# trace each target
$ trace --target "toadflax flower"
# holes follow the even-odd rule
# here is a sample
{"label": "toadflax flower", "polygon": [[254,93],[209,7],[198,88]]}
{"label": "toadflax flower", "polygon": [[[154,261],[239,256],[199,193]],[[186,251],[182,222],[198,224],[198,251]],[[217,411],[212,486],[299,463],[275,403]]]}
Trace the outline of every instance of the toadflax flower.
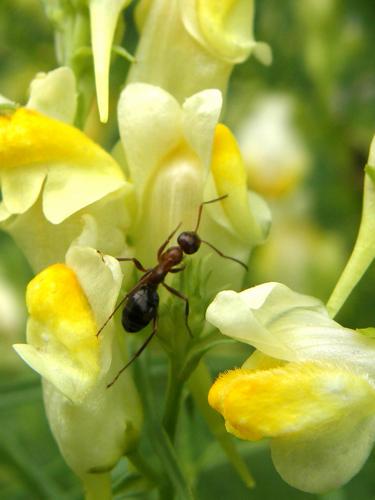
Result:
{"label": "toadflax flower", "polygon": [[[92,239],[90,245],[104,252],[116,255],[124,250],[124,231],[129,225],[129,215],[125,203],[132,188],[125,178],[121,168],[110,155],[77,129],[67,123],[72,119],[75,95],[69,69],[59,69],[44,77],[38,76],[31,86],[31,95],[27,108],[19,108],[14,113],[0,115],[0,180],[2,192],[2,201],[0,205],[0,226],[10,233],[24,252],[36,272],[54,262],[62,260],[71,242],[81,234],[84,228],[91,233]],[[64,121],[57,120],[41,113],[47,113]],[[67,107],[62,106],[57,97],[61,98]]]}
{"label": "toadflax flower", "polygon": [[139,83],[128,85],[122,93],[119,103],[119,126],[123,149],[136,195],[138,215],[131,233],[136,245],[136,254],[147,266],[154,262],[157,249],[171,231],[181,222],[186,230],[193,229],[196,225],[198,206],[202,202],[228,193],[228,198],[206,207],[201,229],[206,239],[219,246],[223,252],[247,261],[250,248],[265,238],[269,224],[269,212],[264,202],[257,196],[248,194],[245,168],[235,139],[228,128],[218,122],[222,102],[220,92],[213,89],[200,92],[186,99],[181,107],[175,98],[163,89],[152,85]]}
{"label": "toadflax flower", "polygon": [[341,326],[329,317],[324,305],[317,299],[296,293],[280,283],[266,283],[238,293],[229,290],[219,293],[207,310],[207,320],[220,329],[222,333],[242,342],[248,343],[257,349],[240,369],[233,370],[221,375],[210,390],[208,403],[224,416],[227,430],[241,439],[254,440],[271,437],[272,457],[276,468],[285,481],[297,488],[312,493],[321,493],[337,488],[352,478],[361,468],[371,451],[375,438],[375,339]]}
{"label": "toadflax flower", "polygon": [[253,53],[266,64],[271,63],[271,51],[267,44],[254,41],[253,28],[254,0],[223,0],[219,2],[210,0],[142,0],[137,7],[136,18],[142,35],[136,53],[136,60],[129,71],[128,82],[145,82],[160,86],[172,94],[179,102],[199,91],[209,88],[217,88],[224,92],[234,64],[242,62]]}
{"label": "toadflax flower", "polygon": [[291,97],[284,95],[269,95],[258,100],[251,113],[246,116],[239,126],[237,133],[248,173],[249,187],[267,197],[280,197],[292,191],[301,181],[305,177],[308,170],[310,161],[308,151],[293,122],[294,114],[294,104]]}
{"label": "toadflax flower", "polygon": [[108,256],[102,257],[93,248],[73,247],[67,253],[66,263],[53,264],[37,275],[28,285],[26,298],[29,315],[27,330],[27,344],[18,344],[13,347],[25,362],[42,376],[45,407],[52,432],[67,463],[82,480],[88,490],[99,488],[96,498],[110,498],[110,482],[107,475],[123,454],[133,447],[138,435],[142,418],[140,405],[130,372],[126,372],[109,391],[105,387],[124,362],[122,354],[123,349],[114,333],[112,324],[106,330],[106,334],[96,338],[96,332],[113,310],[122,283],[122,272],[116,259]]}

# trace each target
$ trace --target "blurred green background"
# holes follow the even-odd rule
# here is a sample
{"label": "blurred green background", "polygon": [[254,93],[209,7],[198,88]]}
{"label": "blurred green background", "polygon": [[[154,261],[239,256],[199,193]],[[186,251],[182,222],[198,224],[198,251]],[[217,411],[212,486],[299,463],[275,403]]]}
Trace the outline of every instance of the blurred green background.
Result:
{"label": "blurred green background", "polygon": [[[268,199],[274,216],[274,224],[267,245],[256,250],[251,261],[250,284],[271,280],[283,282],[300,292],[314,294],[323,300],[327,299],[350,253],[357,232],[361,207],[363,172],[375,126],[375,12],[373,0],[283,0],[264,0],[257,4],[255,27],[256,38],[271,44],[274,60],[270,67],[265,67],[252,58],[235,69],[229,89],[224,119],[237,133],[249,171],[251,185]],[[24,289],[32,274],[21,253],[6,234],[0,232],[0,499],[80,499],[80,486],[61,458],[49,431],[43,408],[39,377],[24,365],[12,351],[11,345],[24,339],[25,324]],[[284,484],[273,469],[266,444],[251,445],[243,442],[238,443],[257,481],[256,489],[249,491],[240,482],[197,414],[192,416],[191,402],[187,398],[181,426],[188,417],[195,419],[194,435],[189,437],[189,426],[185,426],[180,445],[188,459],[193,457],[201,472],[196,487],[198,499],[301,499],[318,497],[293,490]],[[20,103],[26,102],[29,83],[37,72],[50,70],[56,67],[53,45],[53,31],[38,0],[0,0],[0,94]],[[348,327],[375,326],[374,289],[375,269],[373,265],[341,311],[337,319]],[[363,469],[343,490],[319,497],[326,500],[367,500],[375,498],[374,454]],[[214,374],[239,364],[248,353],[242,346],[211,353],[209,362]],[[127,63],[114,60],[111,77],[112,95],[116,96],[124,81]],[[126,13],[127,29],[124,42],[127,48],[133,48],[136,41],[131,8]],[[125,497],[118,482],[117,498],[153,498],[152,494],[138,493],[135,485]],[[162,369],[154,373],[155,389],[163,387],[163,373]],[[123,475],[126,467],[125,459],[114,471],[115,481]],[[106,132],[107,142],[116,136],[115,119]],[[258,163],[252,156],[253,143],[261,143]]]}

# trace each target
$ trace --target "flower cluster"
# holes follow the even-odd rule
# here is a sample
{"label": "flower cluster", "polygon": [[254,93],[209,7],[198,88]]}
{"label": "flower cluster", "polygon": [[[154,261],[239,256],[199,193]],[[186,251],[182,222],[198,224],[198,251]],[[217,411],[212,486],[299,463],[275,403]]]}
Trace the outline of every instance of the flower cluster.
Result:
{"label": "flower cluster", "polygon": [[[224,91],[234,64],[244,61],[253,52],[267,63],[270,59],[269,47],[254,41],[252,30],[253,1],[223,2],[219,10],[216,2],[140,1],[136,9],[136,18],[141,34],[135,59],[116,45],[122,31],[121,14],[130,2],[125,0],[44,1],[45,9],[56,30],[56,52],[60,67],[46,74],[38,74],[31,83],[29,101],[22,107],[5,99],[0,117],[0,151],[2,200],[0,206],[0,223],[23,251],[36,275],[28,285],[26,299],[29,316],[27,326],[27,343],[14,346],[20,357],[42,376],[45,406],[51,429],[67,463],[82,480],[88,495],[110,496],[109,472],[123,455],[131,453],[137,448],[142,425],[142,407],[129,369],[109,390],[107,386],[129,358],[124,336],[113,319],[99,336],[100,327],[112,316],[123,284],[123,275],[118,258],[136,256],[146,267],[155,265],[157,249],[179,221],[184,229],[194,229],[200,204],[206,199],[221,198],[205,211],[200,229],[207,240],[226,254],[247,262],[252,248],[264,240],[269,228],[270,216],[267,206],[258,195],[248,192],[246,171],[235,137],[224,124],[219,123]],[[109,111],[109,72],[112,53],[124,55],[134,61],[118,101],[118,141],[110,154],[75,125],[85,127],[95,84],[100,120],[106,123]],[[227,283],[239,288],[244,275],[235,262],[228,262],[227,271],[214,274],[211,286],[217,291]],[[136,278],[128,271],[123,286],[129,291]],[[87,71],[87,59],[92,53],[94,75]],[[218,257],[210,260],[211,270],[221,269]],[[197,314],[203,322],[205,298]],[[203,276],[191,287],[207,285]],[[172,337],[174,332],[164,332],[164,337]],[[195,273],[186,271],[187,280]],[[197,355],[190,372],[199,360]]]}
{"label": "flower cluster", "polygon": [[[26,343],[13,346],[20,357],[42,377],[44,401],[50,427],[65,461],[82,481],[88,498],[111,498],[110,473],[124,454],[150,482],[159,480],[160,498],[173,498],[172,489],[191,495],[173,447],[184,383],[193,378],[189,390],[228,457],[250,484],[247,469],[205,401],[211,381],[200,361],[207,349],[224,342],[213,326],[225,335],[256,348],[241,368],[220,375],[209,391],[209,404],[224,417],[227,432],[250,442],[269,437],[274,465],[288,484],[307,492],[322,493],[343,485],[361,469],[375,441],[375,372],[373,366],[375,343],[373,330],[357,331],[340,326],[333,318],[374,257],[375,147],[373,142],[366,171],[363,217],[355,250],[326,307],[318,299],[296,293],[281,283],[267,283],[236,293],[247,285],[244,270],[254,247],[266,241],[271,218],[267,203],[249,188],[274,198],[291,191],[308,170],[309,158],[291,123],[291,103],[279,98],[264,102],[240,131],[245,161],[232,131],[223,122],[222,109],[232,68],[252,55],[266,65],[273,59],[268,45],[253,38],[254,0],[139,0],[132,11],[140,37],[133,57],[120,44],[126,31],[124,13],[131,0],[44,0],[45,13],[54,25],[58,69],[34,77],[27,102],[23,107],[0,96],[0,225],[22,249],[35,274],[25,291],[28,315]],[[189,309],[185,293],[191,298],[190,318],[184,318],[180,307],[172,305],[163,291],[155,318],[160,342],[170,360],[163,419],[159,422],[147,380],[148,366],[135,382],[131,369],[122,371],[148,343],[135,347],[119,326],[115,312],[131,296],[140,277],[126,260],[147,272],[155,266],[162,243],[175,244],[176,234],[165,240],[175,227],[188,232],[197,227],[209,246],[164,279],[180,290],[177,294]],[[111,59],[124,56],[129,67],[121,93],[110,93]],[[161,467],[145,466],[140,451],[143,437],[158,453]],[[99,124],[109,121],[111,142],[100,137]],[[154,294],[159,283],[151,283]]]}

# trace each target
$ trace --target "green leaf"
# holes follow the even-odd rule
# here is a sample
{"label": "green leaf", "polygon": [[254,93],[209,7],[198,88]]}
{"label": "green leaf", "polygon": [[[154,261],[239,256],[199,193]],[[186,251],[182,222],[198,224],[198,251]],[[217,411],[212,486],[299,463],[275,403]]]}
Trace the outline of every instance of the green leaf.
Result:
{"label": "green leaf", "polygon": [[0,455],[4,456],[7,462],[13,465],[29,487],[29,497],[33,498],[61,500],[66,499],[65,495],[53,481],[52,481],[44,471],[39,468],[16,439],[14,438],[14,434],[2,426],[0,430]]}
{"label": "green leaf", "polygon": [[[144,411],[147,416],[147,420],[145,423],[151,444],[161,463],[163,470],[175,489],[178,496],[179,500],[192,500],[194,497],[180,465],[174,448],[157,415],[155,410],[158,406],[154,400],[153,395],[152,388],[149,382],[147,374],[148,367],[146,361],[146,356],[144,356],[135,367],[135,372],[136,378],[139,383],[140,392],[144,406]],[[163,496],[167,499],[167,493]],[[168,484],[165,488],[168,489]]]}
{"label": "green leaf", "polygon": [[201,362],[191,377],[188,383],[190,391],[208,426],[213,435],[215,436],[230,462],[248,488],[253,488],[255,485],[255,481],[245,462],[239,453],[231,437],[226,431],[221,417],[213,410],[208,406],[207,399],[208,392],[212,384],[212,378],[205,364]]}

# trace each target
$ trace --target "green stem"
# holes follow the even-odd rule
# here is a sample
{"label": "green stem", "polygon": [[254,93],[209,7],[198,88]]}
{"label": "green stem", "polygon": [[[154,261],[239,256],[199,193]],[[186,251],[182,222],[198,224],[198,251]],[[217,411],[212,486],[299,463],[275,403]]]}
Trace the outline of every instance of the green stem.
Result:
{"label": "green stem", "polygon": [[153,395],[153,391],[148,376],[147,352],[145,356],[140,358],[139,363],[134,367],[135,377],[139,384],[140,388],[140,392],[144,406],[145,413],[148,417],[147,423],[145,431],[148,433],[148,437],[154,450],[160,461],[165,475],[165,483],[160,486],[160,499],[165,500],[173,499],[173,491],[175,491],[179,499],[184,500],[192,500],[193,496],[190,487],[185,478],[174,449],[171,442],[160,421],[158,418],[156,409],[157,405]]}
{"label": "green stem", "polygon": [[250,471],[238,451],[231,437],[226,431],[221,417],[208,405],[207,398],[209,390],[212,384],[212,379],[209,370],[202,360],[191,376],[188,385],[195,402],[206,422],[211,432],[216,438],[230,462],[248,488],[253,488],[255,485],[255,481]]}
{"label": "green stem", "polygon": [[111,500],[112,496],[111,479],[110,473],[106,473],[94,474],[93,473],[87,474],[81,477],[83,484],[85,492],[85,500]]}
{"label": "green stem", "polygon": [[364,185],[364,198],[362,216],[360,227],[356,242],[353,251],[341,276],[327,303],[327,308],[331,318],[335,317],[350,294],[370,265],[375,255],[375,194],[374,183],[370,176],[366,173]]}
{"label": "green stem", "polygon": [[158,482],[158,475],[157,473],[144,458],[140,453],[138,449],[137,449],[127,454],[127,458],[136,469],[142,475],[151,482],[157,484]]}
{"label": "green stem", "polygon": [[171,360],[170,364],[168,382],[167,393],[166,397],[164,414],[162,423],[172,443],[174,441],[179,411],[182,392],[183,384],[180,378],[174,362]]}

